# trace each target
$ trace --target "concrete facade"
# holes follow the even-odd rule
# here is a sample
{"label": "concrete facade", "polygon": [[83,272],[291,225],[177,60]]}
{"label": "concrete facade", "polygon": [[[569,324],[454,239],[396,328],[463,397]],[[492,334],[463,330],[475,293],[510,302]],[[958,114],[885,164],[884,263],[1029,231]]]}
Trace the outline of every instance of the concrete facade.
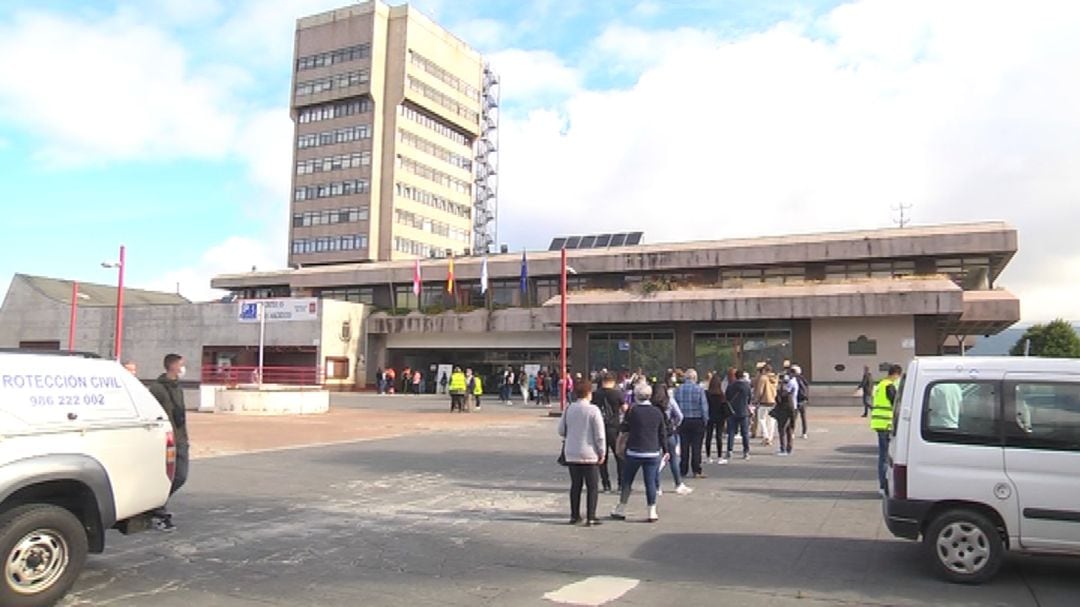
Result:
{"label": "concrete facade", "polygon": [[[844,383],[856,383],[860,381],[864,366],[869,366],[874,377],[883,376],[880,367],[884,364],[905,364],[915,356],[916,340],[913,316],[896,316],[892,317],[867,317],[846,319],[832,318],[816,318],[811,321],[813,356],[810,372],[815,382]],[[863,337],[874,346],[875,354],[850,354],[851,342],[858,341]]]}
{"label": "concrete facade", "polygon": [[[473,141],[480,133],[480,92],[483,64],[479,54],[407,4],[391,7],[376,0],[298,19],[294,47],[292,114],[295,126],[292,216],[290,227],[290,264],[316,264],[409,258],[470,248],[472,227]],[[334,183],[360,184],[352,191],[333,192]]]}

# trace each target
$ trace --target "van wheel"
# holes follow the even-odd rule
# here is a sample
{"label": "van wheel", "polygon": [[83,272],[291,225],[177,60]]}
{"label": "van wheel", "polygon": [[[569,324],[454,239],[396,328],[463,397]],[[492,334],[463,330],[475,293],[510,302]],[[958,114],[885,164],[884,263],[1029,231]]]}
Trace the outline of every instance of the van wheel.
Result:
{"label": "van wheel", "polygon": [[968,584],[981,584],[992,578],[1000,568],[1004,555],[1004,545],[997,526],[983,514],[973,510],[958,509],[945,512],[932,521],[924,536],[924,545],[937,571],[949,582]]}
{"label": "van wheel", "polygon": [[64,508],[47,504],[31,504],[15,508],[0,516],[0,553],[3,557],[3,582],[0,586],[0,605],[7,607],[43,607],[52,605],[65,595],[77,579],[87,556],[88,542],[86,532],[78,518]]}

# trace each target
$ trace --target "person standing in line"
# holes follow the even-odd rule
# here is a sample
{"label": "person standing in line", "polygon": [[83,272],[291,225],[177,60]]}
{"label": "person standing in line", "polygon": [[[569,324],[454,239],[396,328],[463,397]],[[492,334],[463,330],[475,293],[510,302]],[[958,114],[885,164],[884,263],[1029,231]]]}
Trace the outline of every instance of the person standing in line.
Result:
{"label": "person standing in line", "polygon": [[477,379],[478,379],[471,368],[466,368],[465,373],[465,402],[464,409],[466,412],[470,412],[476,407],[475,388]]}
{"label": "person standing in line", "polygon": [[395,391],[396,376],[396,372],[392,366],[385,371],[384,375],[385,389],[384,393],[387,393],[393,395]]}
{"label": "person standing in line", "polygon": [[421,389],[422,375],[419,370],[415,370],[411,379],[412,385],[412,393],[418,397],[421,393]]}
{"label": "person standing in line", "polygon": [[454,366],[449,382],[449,392],[451,400],[451,412],[464,412],[467,383],[466,377],[459,366]]}
{"label": "person standing in line", "polygon": [[412,368],[407,365],[403,370],[401,379],[400,380],[400,394],[405,395],[409,394],[411,390]]}
{"label": "person standing in line", "polygon": [[[685,484],[682,472],[681,458],[686,454],[682,453],[681,440],[679,430],[684,420],[684,416],[677,402],[671,397],[669,388],[665,384],[658,383],[653,386],[650,402],[664,413],[666,426],[665,431],[667,437],[667,449],[676,495],[686,495],[694,491]],[[657,478],[657,496],[662,495],[661,480],[664,465],[662,462]]]}
{"label": "person standing in line", "polygon": [[531,378],[523,366],[518,376],[518,384],[522,400],[523,406],[529,405],[529,378]]}
{"label": "person standing in line", "polygon": [[749,410],[752,393],[749,374],[744,371],[737,380],[729,382],[725,395],[731,415],[727,422],[727,459],[732,458],[735,435],[737,431],[741,434],[743,452],[741,457],[745,460],[750,458],[749,423]]}
{"label": "person standing in line", "polygon": [[[481,376],[473,374],[471,385],[468,391],[472,397],[472,401],[477,411],[481,410],[481,398],[483,394],[483,386]],[[468,373],[472,373],[471,368]]]}
{"label": "person standing in line", "polygon": [[611,518],[618,520],[626,520],[626,507],[629,501],[632,485],[640,469],[643,473],[648,510],[647,521],[652,522],[659,520],[656,504],[658,480],[660,464],[669,457],[663,412],[649,402],[654,390],[646,383],[642,382],[634,387],[634,399],[635,405],[628,410],[620,427],[621,432],[627,433],[627,440],[624,467],[624,474],[619,502],[611,514]]}
{"label": "person standing in line", "polygon": [[446,373],[441,373],[439,381],[439,389],[440,393],[445,395],[447,392],[448,381],[449,381]]}
{"label": "person standing in line", "polygon": [[681,440],[681,444],[688,453],[684,451],[681,461],[681,472],[685,478],[692,469],[695,478],[706,478],[702,466],[702,450],[705,433],[705,429],[709,419],[709,413],[707,399],[705,393],[698,384],[698,376],[696,370],[690,369],[684,372],[684,381],[675,391],[674,397],[682,411],[684,418],[679,430]]}
{"label": "person standing in line", "polygon": [[859,386],[862,396],[862,401],[864,409],[861,417],[867,418],[872,407],[873,391],[874,387],[873,380],[869,366],[864,366],[864,372]]}
{"label": "person standing in line", "polygon": [[[622,393],[615,388],[615,378],[609,374],[600,377],[600,388],[592,394],[591,403],[598,407],[604,422],[605,436],[605,441],[609,449],[614,453],[618,430],[625,407],[625,402]],[[599,468],[604,493],[612,491],[612,485],[608,465],[608,458],[605,457]],[[621,461],[616,455],[615,459],[616,469],[616,484],[621,490],[621,483],[623,466]]]}
{"label": "person standing in line", "polygon": [[877,433],[878,441],[878,473],[880,492],[882,496],[886,496],[888,490],[887,477],[887,462],[890,439],[893,424],[894,410],[898,394],[897,387],[904,370],[898,365],[892,365],[889,370],[888,376],[878,383],[873,392],[873,404],[870,421],[870,428]]}
{"label": "person standing in line", "polygon": [[778,380],[771,366],[767,364],[760,369],[754,385],[754,398],[758,404],[757,409],[758,426],[763,445],[768,446],[772,445],[777,429],[777,420],[772,416],[773,408],[777,405]]}
{"label": "person standing in line", "polygon": [[600,409],[592,403],[592,388],[590,383],[582,382],[575,389],[574,400],[561,415],[558,432],[564,439],[564,456],[571,478],[570,494],[571,526],[582,522],[580,504],[583,485],[586,489],[586,526],[596,526],[601,524],[597,516],[599,473],[600,467],[605,465],[607,450],[605,423]]}
{"label": "person standing in line", "polygon": [[709,412],[709,420],[706,427],[705,444],[706,461],[712,464],[712,443],[715,435],[716,447],[716,464],[727,464],[728,460],[724,456],[723,445],[725,424],[728,419],[728,408],[727,399],[724,392],[725,376],[716,372],[710,379],[706,393]]}
{"label": "person standing in line", "polygon": [[529,397],[530,401],[534,404],[538,404],[539,400],[537,390],[537,375],[529,375],[528,381],[529,381],[528,389],[529,391]]}
{"label": "person standing in line", "polygon": [[505,405],[509,403],[510,397],[510,390],[513,380],[513,374],[510,367],[506,367],[502,375],[502,382],[499,389],[500,397],[500,402]]}
{"label": "person standing in line", "polygon": [[376,369],[375,376],[375,382],[378,396],[384,394],[384,386],[385,378],[384,373],[381,367]]}
{"label": "person standing in line", "polygon": [[[176,452],[174,475],[170,492],[170,497],[178,491],[186,482],[189,470],[189,442],[186,421],[186,409],[182,387],[179,383],[186,373],[185,359],[178,354],[170,353],[164,357],[163,364],[165,372],[148,386],[150,392],[162,407],[172,426]],[[153,512],[153,524],[159,530],[166,532],[175,531],[172,515],[164,505]]]}
{"label": "person standing in line", "polygon": [[791,370],[798,385],[797,400],[796,402],[797,412],[801,425],[801,439],[808,439],[807,413],[807,409],[809,398],[809,388],[808,383],[802,373],[802,368],[798,365],[792,365]]}
{"label": "person standing in line", "polygon": [[778,455],[789,456],[793,453],[793,440],[797,414],[798,390],[798,383],[793,372],[789,369],[781,378],[782,386],[777,407],[778,411],[777,419],[780,444]]}

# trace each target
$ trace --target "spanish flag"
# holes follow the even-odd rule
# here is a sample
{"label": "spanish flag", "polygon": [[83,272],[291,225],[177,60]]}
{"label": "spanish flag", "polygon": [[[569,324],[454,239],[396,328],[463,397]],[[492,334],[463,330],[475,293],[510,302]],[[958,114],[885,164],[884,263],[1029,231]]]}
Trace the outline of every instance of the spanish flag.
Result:
{"label": "spanish flag", "polygon": [[454,294],[454,261],[452,256],[449,261],[448,273],[447,284],[447,290],[449,294]]}

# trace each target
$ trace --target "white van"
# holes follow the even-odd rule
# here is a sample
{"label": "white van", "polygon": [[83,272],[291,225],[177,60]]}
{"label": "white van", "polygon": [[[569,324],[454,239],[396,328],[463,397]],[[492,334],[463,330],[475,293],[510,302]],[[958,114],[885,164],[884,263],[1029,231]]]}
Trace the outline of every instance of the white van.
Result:
{"label": "white van", "polygon": [[55,604],[68,590],[79,575],[88,552],[102,553],[107,529],[113,528],[128,533],[149,528],[149,512],[167,503],[176,459],[171,425],[159,404],[141,383],[116,362],[78,356],[0,351],[0,555],[3,559],[0,604],[6,607],[40,607]]}
{"label": "white van", "polygon": [[888,475],[889,488],[883,506],[887,525],[894,535],[913,540],[921,538],[934,567],[949,581],[978,584],[991,578],[1001,565],[1005,551],[1080,555],[1080,360],[1017,358],[942,357],[917,359],[910,363],[899,390],[900,400],[895,409]]}

